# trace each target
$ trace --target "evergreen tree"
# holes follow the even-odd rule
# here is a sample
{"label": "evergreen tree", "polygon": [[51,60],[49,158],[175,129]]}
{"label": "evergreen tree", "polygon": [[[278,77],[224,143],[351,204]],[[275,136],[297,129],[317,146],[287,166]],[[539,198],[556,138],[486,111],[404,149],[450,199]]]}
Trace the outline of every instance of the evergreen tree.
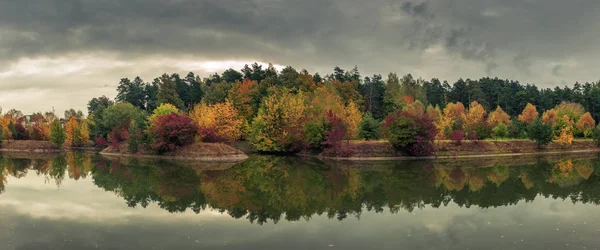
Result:
{"label": "evergreen tree", "polygon": [[158,104],[169,103],[177,107],[178,109],[183,110],[185,107],[183,102],[179,96],[176,86],[175,79],[172,79],[168,74],[163,74],[160,78],[158,85],[158,92],[157,94]]}

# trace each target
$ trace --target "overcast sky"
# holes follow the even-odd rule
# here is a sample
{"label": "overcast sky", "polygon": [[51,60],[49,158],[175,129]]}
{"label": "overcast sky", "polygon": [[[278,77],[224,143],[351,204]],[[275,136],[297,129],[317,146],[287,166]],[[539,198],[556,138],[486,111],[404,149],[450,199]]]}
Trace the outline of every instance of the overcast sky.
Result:
{"label": "overcast sky", "polygon": [[490,76],[514,79],[544,87],[571,85],[576,81],[595,81],[600,78],[597,74],[600,48],[600,0],[422,0],[408,1],[376,0],[53,0],[0,0],[0,106],[6,111],[14,107],[26,112],[50,110],[53,106],[59,113],[68,108],[84,109],[90,98],[103,95],[114,98],[119,78],[141,76],[146,82],[166,72],[184,74],[191,71],[203,76],[232,67],[238,69],[255,61],[292,66],[326,75],[337,65],[347,69],[357,65],[364,75],[396,73],[402,75],[410,73],[417,77],[446,79],[452,82],[459,78],[475,78]]}

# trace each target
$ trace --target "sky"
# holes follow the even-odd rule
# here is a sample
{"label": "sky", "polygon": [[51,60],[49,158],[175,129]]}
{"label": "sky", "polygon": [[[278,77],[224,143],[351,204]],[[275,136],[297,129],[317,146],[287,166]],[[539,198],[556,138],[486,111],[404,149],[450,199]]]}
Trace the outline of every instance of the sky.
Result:
{"label": "sky", "polygon": [[363,76],[393,72],[429,79],[434,77],[453,82],[460,78],[478,78],[487,76],[511,79],[544,87],[571,85],[575,82],[597,81],[600,77],[595,74],[599,65],[596,54],[600,52],[600,1],[593,0],[372,0],[169,0],[0,0],[0,105],[4,111],[15,108],[26,112],[55,110],[60,114],[66,109],[73,108],[85,111],[87,103],[91,98],[105,95],[114,99],[120,78],[140,76],[148,82],[164,73],[186,74],[191,71],[202,76],[232,68],[239,70],[243,65],[255,62],[288,65],[324,75],[330,73],[336,65],[348,70],[357,65]]}

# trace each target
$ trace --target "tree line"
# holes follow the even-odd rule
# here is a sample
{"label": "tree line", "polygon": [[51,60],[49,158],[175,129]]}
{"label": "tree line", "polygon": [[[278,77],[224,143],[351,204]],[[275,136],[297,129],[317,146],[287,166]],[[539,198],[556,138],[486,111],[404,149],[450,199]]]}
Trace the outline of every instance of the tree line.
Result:
{"label": "tree line", "polygon": [[[72,110],[65,113],[66,125],[62,141],[70,145],[84,145],[88,139],[93,139],[97,145],[112,146],[133,152],[150,149],[160,153],[166,153],[196,141],[213,142],[249,141],[256,150],[266,152],[298,152],[304,150],[323,151],[336,155],[346,156],[353,153],[349,151],[348,140],[363,139],[387,139],[400,151],[415,155],[427,155],[434,151],[432,140],[453,140],[459,143],[462,139],[513,138],[532,138],[542,146],[553,140],[558,140],[568,146],[574,137],[594,137],[595,122],[600,116],[600,83],[575,83],[573,87],[539,88],[532,84],[522,84],[517,81],[494,78],[460,79],[451,84],[435,78],[430,80],[416,79],[409,74],[401,77],[394,73],[388,74],[385,79],[380,75],[362,76],[357,67],[347,71],[336,66],[332,73],[323,76],[288,66],[279,71],[271,65],[264,67],[255,63],[240,70],[231,69],[202,78],[191,72],[184,77],[177,74],[164,74],[147,83],[139,77],[120,79],[114,100],[104,96],[94,98],[89,101],[87,118],[79,111]],[[60,143],[61,132],[57,125],[53,134],[50,119],[42,114],[35,124],[39,123],[42,136],[35,136],[34,124],[25,129],[30,138],[41,139],[60,138],[54,141]],[[14,113],[3,117],[3,138],[14,139],[22,138],[9,126],[11,121],[15,124],[22,124]]]}

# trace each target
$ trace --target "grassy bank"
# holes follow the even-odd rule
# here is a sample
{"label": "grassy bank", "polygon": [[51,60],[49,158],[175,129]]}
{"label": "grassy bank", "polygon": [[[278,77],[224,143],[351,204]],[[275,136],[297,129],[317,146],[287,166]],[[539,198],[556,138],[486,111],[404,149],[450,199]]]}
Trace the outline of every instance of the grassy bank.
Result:
{"label": "grassy bank", "polygon": [[99,153],[101,154],[111,156],[125,156],[147,158],[160,158],[167,159],[190,160],[213,161],[239,161],[247,159],[247,155],[243,152],[225,144],[219,143],[210,143],[196,142],[196,143],[180,148],[173,152],[162,155],[157,155],[152,151],[143,149],[136,153],[128,152],[126,144],[121,146],[118,150],[110,146]]}
{"label": "grassy bank", "polygon": [[[572,145],[565,147],[554,141],[542,149],[538,149],[535,142],[528,140],[492,140],[470,141],[464,141],[460,144],[452,143],[454,142],[441,140],[434,143],[435,149],[434,157],[440,157],[444,158],[449,157],[476,156],[503,155],[501,156],[539,154],[562,153],[600,150],[592,140],[575,140]],[[399,158],[408,156],[396,151],[387,141],[350,141],[348,145],[351,154],[349,159],[372,158]],[[335,157],[337,156],[328,151],[316,153],[312,152],[302,152],[302,154],[323,157]]]}
{"label": "grassy bank", "polygon": [[51,152],[58,152],[63,151],[52,143],[48,141],[21,140],[11,140],[9,141],[3,141],[1,148],[0,146],[0,151],[17,152],[34,152],[38,153]]}

